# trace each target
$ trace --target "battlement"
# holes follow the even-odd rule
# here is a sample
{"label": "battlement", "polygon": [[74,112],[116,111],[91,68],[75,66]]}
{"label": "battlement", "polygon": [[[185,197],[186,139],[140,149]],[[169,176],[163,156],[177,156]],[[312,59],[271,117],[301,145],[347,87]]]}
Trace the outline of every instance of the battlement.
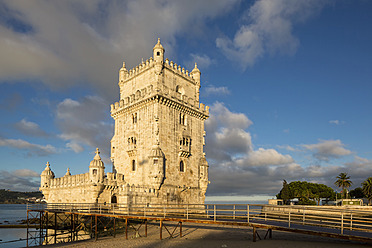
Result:
{"label": "battlement", "polygon": [[[118,102],[111,104],[111,114],[112,116],[122,110],[138,103],[143,100],[144,102],[152,99],[155,100],[160,99],[163,104],[163,98],[166,101],[172,101],[174,104],[177,104],[177,102],[183,105],[189,106],[192,110],[200,112],[209,117],[209,107],[202,103],[199,103],[198,106],[195,106],[195,101],[180,94],[176,92],[170,97],[173,99],[171,100],[161,96],[157,97],[156,92],[152,92],[152,85],[151,85],[139,91],[138,89],[138,94],[133,94],[128,97],[126,97]],[[158,94],[162,91],[158,90]],[[169,95],[166,92],[165,95]],[[180,108],[186,108],[181,106]],[[172,100],[176,100],[178,101],[173,101]]]}
{"label": "battlement", "polygon": [[91,183],[90,176],[89,178],[89,173],[84,173],[86,174],[69,175],[63,176],[64,177],[50,179],[49,183],[49,187],[51,188],[64,187],[69,187],[86,185]]}
{"label": "battlement", "polygon": [[[125,63],[123,63],[123,66],[121,70],[122,74],[119,78],[119,84],[128,81],[146,71],[154,67],[155,63],[152,57],[151,57],[144,62],[143,59],[140,64],[133,68],[128,71],[125,67]],[[183,67],[166,58],[162,65],[165,68],[180,76],[181,76],[189,81],[194,84],[196,83],[191,73]]]}
{"label": "battlement", "polygon": [[195,84],[195,83],[193,76],[189,72],[187,69],[186,71],[184,67],[181,68],[181,65],[177,65],[177,63],[173,63],[173,61],[169,61],[169,60],[167,57],[164,64],[163,64],[165,68],[166,68],[183,77],[187,79],[191,82]]}

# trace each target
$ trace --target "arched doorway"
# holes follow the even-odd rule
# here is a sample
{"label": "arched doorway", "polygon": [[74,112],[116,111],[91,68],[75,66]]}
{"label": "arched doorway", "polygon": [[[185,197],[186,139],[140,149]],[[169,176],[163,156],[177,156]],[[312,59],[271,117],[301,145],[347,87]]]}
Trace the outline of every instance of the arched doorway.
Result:
{"label": "arched doorway", "polygon": [[111,203],[117,203],[117,198],[114,194],[111,198]]}

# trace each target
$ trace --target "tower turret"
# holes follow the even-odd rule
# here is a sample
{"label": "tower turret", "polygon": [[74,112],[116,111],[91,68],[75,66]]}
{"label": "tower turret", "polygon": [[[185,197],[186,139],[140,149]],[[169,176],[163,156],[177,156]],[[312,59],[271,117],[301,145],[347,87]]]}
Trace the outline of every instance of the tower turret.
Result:
{"label": "tower turret", "polygon": [[123,66],[122,67],[119,71],[119,83],[124,81],[125,79],[128,75],[129,74],[127,68],[126,70],[125,62],[123,62]]}
{"label": "tower turret", "polygon": [[54,178],[55,176],[54,172],[50,169],[50,164],[51,163],[47,162],[46,167],[42,173],[41,174],[41,188],[49,187],[50,185],[50,180]]}
{"label": "tower turret", "polygon": [[197,67],[197,63],[195,63],[195,67],[194,68],[191,72],[190,74],[196,83],[200,86],[200,79],[201,73],[199,69]]}
{"label": "tower turret", "polygon": [[149,157],[150,164],[152,164],[151,168],[150,169],[149,177],[152,183],[152,185],[151,186],[158,190],[163,182],[164,178],[164,154],[159,146],[159,144],[157,144],[152,147]]}
{"label": "tower turret", "polygon": [[155,64],[155,72],[156,74],[160,74],[163,66],[164,58],[165,49],[163,47],[160,42],[160,38],[158,38],[158,41],[156,45],[154,46],[153,51],[153,56]]}
{"label": "tower turret", "polygon": [[89,171],[90,178],[92,182],[97,183],[99,182],[102,183],[104,178],[104,170],[105,168],[100,156],[99,155],[100,153],[98,148],[96,148],[96,154],[93,160],[90,162]]}

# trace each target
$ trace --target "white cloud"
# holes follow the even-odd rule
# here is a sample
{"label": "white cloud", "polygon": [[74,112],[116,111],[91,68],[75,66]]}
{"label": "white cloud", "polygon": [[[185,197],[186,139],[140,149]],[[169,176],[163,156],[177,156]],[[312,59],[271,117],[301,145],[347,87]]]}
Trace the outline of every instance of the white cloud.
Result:
{"label": "white cloud", "polygon": [[272,149],[267,149],[259,148],[259,149],[255,151],[251,151],[246,158],[241,161],[242,162],[247,166],[256,166],[269,165],[273,165],[288,164],[294,162],[293,158],[289,155],[284,155],[277,152],[276,150]]}
{"label": "white cloud", "polygon": [[316,144],[305,145],[305,144],[301,146],[309,150],[314,151],[313,156],[320,160],[327,161],[331,158],[339,158],[343,156],[349,155],[353,152],[344,148],[345,145],[339,140],[320,140],[320,142]]}
{"label": "white cloud", "polygon": [[28,169],[18,169],[20,170],[16,170],[12,173],[16,176],[19,177],[40,177],[40,174],[32,170]]}
{"label": "white cloud", "polygon": [[41,130],[39,125],[36,123],[29,121],[25,120],[27,119],[22,119],[22,120],[18,122],[15,124],[15,128],[21,132],[27,135],[36,136],[48,136],[48,135],[45,131]]}
{"label": "white cloud", "polygon": [[340,125],[346,123],[344,121],[336,120],[330,120],[329,123],[332,124],[336,125]]}
{"label": "white cloud", "polygon": [[231,92],[230,91],[227,87],[224,86],[220,87],[216,87],[212,85],[210,85],[203,88],[203,92],[205,96],[216,95],[230,95]]}
{"label": "white cloud", "polygon": [[297,49],[299,42],[297,38],[292,33],[293,27],[299,22],[304,21],[316,13],[318,13],[327,2],[320,0],[301,1],[293,0],[257,0],[250,8],[247,12],[246,20],[247,24],[241,26],[232,40],[227,37],[221,37],[216,39],[216,44],[222,51],[228,59],[239,63],[244,70],[248,66],[252,66],[258,59],[268,53],[273,54],[277,53],[286,54],[293,54]]}
{"label": "white cloud", "polygon": [[[315,163],[307,163],[301,166],[290,154],[283,154],[274,149],[255,148],[252,142],[251,133],[247,130],[253,123],[245,114],[231,112],[223,103],[217,102],[210,107],[210,117],[206,122],[205,128],[207,132],[205,149],[208,162],[210,166],[209,169],[211,183],[207,192],[207,196],[220,196],[255,195],[258,193],[266,195],[276,195],[281,189],[283,180],[292,181],[307,181],[317,183],[322,183],[337,189],[334,185],[336,178],[341,172],[345,172],[349,174],[355,186],[359,186],[362,181],[365,180],[372,169],[372,161],[356,156],[354,157],[354,161],[342,164],[333,165],[329,163],[329,159],[342,157],[352,154],[340,140],[321,140],[316,144],[299,145],[295,147],[289,146],[278,146],[278,148],[287,150],[291,152],[312,152],[314,156],[320,159]],[[321,164],[326,161],[326,165]]]}
{"label": "white cloud", "polygon": [[84,151],[84,144],[94,148],[99,147],[101,151],[107,154],[110,146],[110,140],[113,134],[113,125],[111,117],[109,117],[108,103],[101,98],[96,96],[86,96],[78,101],[67,98],[58,104],[56,114],[55,122],[62,132],[59,137],[66,141],[66,147],[78,153]]}
{"label": "white cloud", "polygon": [[281,149],[283,149],[294,152],[297,151],[298,151],[298,149],[293,147],[289,145],[283,145],[285,146],[278,145],[277,147]]}
{"label": "white cloud", "polygon": [[191,61],[186,62],[187,65],[190,66],[191,69],[194,68],[194,64],[197,63],[198,68],[206,68],[210,66],[212,64],[216,62],[213,60],[208,56],[204,54],[196,54],[192,53],[190,54],[191,58]]}
{"label": "white cloud", "polygon": [[38,189],[40,185],[40,174],[34,171],[27,169],[22,169],[11,172],[5,171],[0,171],[0,189],[7,189],[15,191],[38,191]]}
{"label": "white cloud", "polygon": [[272,195],[277,193],[282,183],[282,179],[301,175],[304,170],[297,164],[295,164],[293,158],[289,155],[283,155],[273,149],[266,149],[260,148],[256,150],[253,147],[251,135],[247,130],[252,123],[247,116],[241,113],[232,113],[223,103],[217,102],[210,107],[210,117],[206,122],[206,130],[207,132],[205,149],[207,158],[210,165],[210,178],[211,184],[208,190],[208,195],[253,195],[258,193]]}
{"label": "white cloud", "polygon": [[[167,50],[167,56],[171,56],[175,42],[177,36],[198,32],[205,28],[204,21],[209,18],[214,18],[228,12],[239,0],[221,1],[174,1],[168,0],[138,1],[134,0],[124,1],[105,1],[101,0],[89,1],[43,1],[42,5],[39,1],[29,0],[27,1],[3,1],[1,14],[4,21],[0,23],[0,81],[25,79],[40,81],[53,88],[63,88],[84,82],[90,84],[107,96],[111,96],[116,93],[117,72],[123,60],[127,62],[128,67],[134,67],[140,62],[138,58],[149,58],[152,54],[152,48],[155,44],[159,36]],[[200,63],[206,65],[210,62],[205,55],[199,55]]]}
{"label": "white cloud", "polygon": [[75,142],[68,142],[70,143],[66,143],[66,147],[70,149],[76,153],[79,153],[85,150],[84,149],[82,146]]}
{"label": "white cloud", "polygon": [[8,139],[0,138],[0,146],[12,147],[18,149],[27,151],[27,155],[30,156],[36,155],[39,156],[45,156],[56,153],[57,152],[55,147],[49,144],[44,146],[43,145],[33,144],[21,139]]}

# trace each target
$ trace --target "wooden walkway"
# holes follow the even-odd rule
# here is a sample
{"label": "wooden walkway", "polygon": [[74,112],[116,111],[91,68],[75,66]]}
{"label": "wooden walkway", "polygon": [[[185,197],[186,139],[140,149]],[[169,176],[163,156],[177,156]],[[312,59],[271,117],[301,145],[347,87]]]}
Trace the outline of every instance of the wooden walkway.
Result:
{"label": "wooden walkway", "polygon": [[[372,210],[356,209],[350,209],[339,207],[283,206],[248,204],[217,204],[195,205],[135,205],[131,206],[116,204],[45,204],[41,205],[29,205],[27,212],[28,222],[36,218],[40,219],[39,230],[27,230],[27,247],[32,246],[94,238],[104,235],[115,235],[118,230],[123,230],[128,238],[128,229],[132,229],[139,234],[140,228],[144,229],[144,235],[147,236],[147,222],[156,223],[160,226],[159,238],[163,239],[163,230],[172,238],[177,230],[182,238],[182,223],[200,223],[214,225],[226,225],[246,227],[252,228],[253,241],[264,238],[271,238],[273,229],[275,230],[334,238],[367,242],[372,242]],[[260,237],[257,231],[259,229],[267,229],[265,237]],[[171,228],[168,222],[177,222]]]}

